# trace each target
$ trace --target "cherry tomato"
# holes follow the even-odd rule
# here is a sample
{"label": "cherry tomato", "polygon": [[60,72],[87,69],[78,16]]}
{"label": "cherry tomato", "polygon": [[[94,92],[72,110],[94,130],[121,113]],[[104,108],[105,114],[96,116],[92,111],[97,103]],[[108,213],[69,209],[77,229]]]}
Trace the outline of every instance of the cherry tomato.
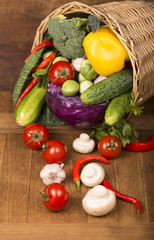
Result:
{"label": "cherry tomato", "polygon": [[44,143],[49,140],[49,133],[48,129],[44,126],[40,124],[36,124],[35,123],[28,125],[24,130],[23,135],[23,139],[27,146],[28,146],[33,149],[41,149],[43,144]]}
{"label": "cherry tomato", "polygon": [[63,61],[59,61],[55,63],[50,67],[48,74],[49,78],[51,82],[58,86],[62,86],[63,83],[67,80],[72,80],[74,76],[74,68],[69,62]]}
{"label": "cherry tomato", "polygon": [[106,136],[102,138],[98,143],[98,149],[101,155],[105,157],[110,159],[113,158],[117,157],[120,153],[122,149],[122,145],[120,140],[117,137],[113,136]]}
{"label": "cherry tomato", "polygon": [[48,185],[41,194],[42,194],[43,203],[45,207],[52,211],[57,211],[61,210],[65,208],[68,202],[69,198],[69,193],[65,187],[65,186],[59,183],[53,183],[49,185]]}
{"label": "cherry tomato", "polygon": [[42,154],[44,160],[49,163],[61,163],[66,159],[67,153],[67,149],[65,145],[60,141],[54,140],[50,140],[52,141],[49,141],[43,145],[43,149]]}

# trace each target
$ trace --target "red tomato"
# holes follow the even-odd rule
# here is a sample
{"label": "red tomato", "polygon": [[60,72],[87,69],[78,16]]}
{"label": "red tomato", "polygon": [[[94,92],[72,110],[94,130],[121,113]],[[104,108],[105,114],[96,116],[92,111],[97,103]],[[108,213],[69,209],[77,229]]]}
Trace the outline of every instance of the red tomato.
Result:
{"label": "red tomato", "polygon": [[106,136],[102,138],[98,143],[98,149],[101,155],[105,157],[110,159],[113,158],[117,157],[120,153],[122,149],[122,145],[120,140],[117,137],[113,136]]}
{"label": "red tomato", "polygon": [[69,193],[65,187],[65,186],[59,183],[53,183],[45,187],[43,194],[42,192],[41,194],[43,195],[42,197],[44,206],[50,210],[53,211],[57,211],[61,210],[65,208],[68,202],[69,198]]}
{"label": "red tomato", "polygon": [[36,124],[35,123],[28,125],[24,130],[23,135],[23,139],[27,146],[28,145],[30,148],[35,149],[41,149],[43,144],[44,143],[49,140],[49,133],[48,129],[44,126],[40,124]]}
{"label": "red tomato", "polygon": [[67,149],[65,145],[61,142],[56,140],[52,140],[50,141],[49,141],[45,144],[44,151],[42,151],[42,155],[44,160],[49,163],[61,163],[66,159],[67,153]]}
{"label": "red tomato", "polygon": [[64,61],[59,61],[55,63],[50,67],[48,74],[49,78],[51,82],[58,86],[62,86],[63,83],[67,80],[72,80],[74,76],[74,69],[72,65],[68,62]]}

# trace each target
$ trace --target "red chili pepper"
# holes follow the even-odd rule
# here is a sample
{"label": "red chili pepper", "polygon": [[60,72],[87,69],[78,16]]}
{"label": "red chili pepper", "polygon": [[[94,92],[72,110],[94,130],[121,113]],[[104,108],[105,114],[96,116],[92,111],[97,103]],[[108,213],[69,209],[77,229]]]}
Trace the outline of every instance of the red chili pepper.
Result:
{"label": "red chili pepper", "polygon": [[41,78],[33,78],[32,80],[26,88],[22,93],[19,98],[17,102],[16,101],[15,110],[16,108],[21,101],[30,91],[36,84],[39,80]]}
{"label": "red chili pepper", "polygon": [[79,175],[80,168],[83,164],[89,162],[93,160],[95,161],[99,161],[107,164],[110,164],[110,162],[105,158],[101,156],[90,155],[86,155],[88,156],[85,156],[81,158],[76,161],[73,167],[72,174],[73,180],[76,185],[78,190],[80,189],[80,173]]}
{"label": "red chili pepper", "polygon": [[46,46],[53,46],[53,41],[46,41],[38,45],[34,48],[29,56],[25,59],[24,63],[26,63],[26,62],[31,55],[36,52],[42,48]]}
{"label": "red chili pepper", "polygon": [[122,194],[112,188],[110,184],[107,180],[104,180],[102,183],[104,186],[105,187],[110,190],[114,192],[117,198],[121,199],[125,201],[130,202],[136,205],[138,213],[139,212],[140,212],[141,207],[139,201],[135,198]]}
{"label": "red chili pepper", "polygon": [[56,55],[54,52],[52,53],[46,58],[36,67],[32,70],[32,73],[36,72],[38,69],[42,69],[46,68],[49,64],[56,56]]}
{"label": "red chili pepper", "polygon": [[154,134],[153,134],[150,141],[146,142],[137,142],[131,143],[126,145],[125,149],[129,151],[133,151],[138,152],[136,151],[144,152],[154,149]]}

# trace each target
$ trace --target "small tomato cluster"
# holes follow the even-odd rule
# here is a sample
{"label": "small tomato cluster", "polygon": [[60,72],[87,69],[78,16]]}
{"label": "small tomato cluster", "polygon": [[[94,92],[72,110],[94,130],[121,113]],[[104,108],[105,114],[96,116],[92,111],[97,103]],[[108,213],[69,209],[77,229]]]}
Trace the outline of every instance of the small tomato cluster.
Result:
{"label": "small tomato cluster", "polygon": [[[44,192],[40,192],[42,195],[42,200],[44,204],[44,206],[51,210],[52,211],[57,211],[61,210],[65,208],[68,202],[69,198],[69,194],[67,190],[64,185],[60,184],[61,180],[64,180],[65,176],[65,173],[60,164],[66,159],[67,155],[67,149],[65,145],[61,141],[53,140],[49,140],[50,135],[48,130],[44,125],[34,123],[29,125],[24,129],[23,135],[23,139],[26,145],[31,148],[34,149],[38,149],[42,150],[42,156],[44,160],[48,163],[41,172],[40,175],[43,180],[44,183],[48,183],[46,178],[50,179],[52,183],[46,186],[44,190]],[[46,175],[48,172],[48,176]]]}

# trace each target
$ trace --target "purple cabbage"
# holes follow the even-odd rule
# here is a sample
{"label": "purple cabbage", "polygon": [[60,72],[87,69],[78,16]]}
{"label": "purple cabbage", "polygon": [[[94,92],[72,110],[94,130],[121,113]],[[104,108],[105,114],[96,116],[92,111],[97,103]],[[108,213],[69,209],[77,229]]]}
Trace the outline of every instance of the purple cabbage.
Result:
{"label": "purple cabbage", "polygon": [[65,122],[65,123],[74,127],[80,129],[90,128],[95,126],[102,122],[104,118],[105,111],[107,107],[108,103],[104,102],[96,105],[88,105],[82,102],[80,98],[80,94],[73,97],[67,97],[63,95],[61,91],[61,87],[55,85],[50,82],[51,83],[48,83],[47,89],[46,100],[48,108],[61,120]]}

